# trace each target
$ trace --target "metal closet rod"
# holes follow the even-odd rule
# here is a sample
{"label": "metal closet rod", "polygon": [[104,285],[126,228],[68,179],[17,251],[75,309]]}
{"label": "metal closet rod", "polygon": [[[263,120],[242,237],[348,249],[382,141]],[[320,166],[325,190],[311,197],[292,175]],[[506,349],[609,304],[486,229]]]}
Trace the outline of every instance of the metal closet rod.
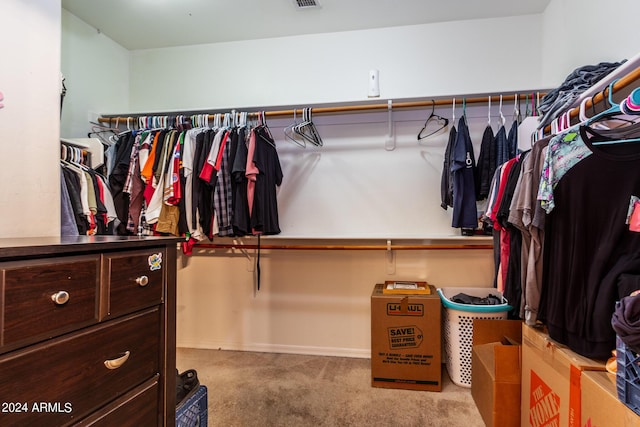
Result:
{"label": "metal closet rod", "polygon": [[248,249],[275,250],[360,250],[358,251],[367,250],[488,250],[493,249],[493,245],[489,244],[432,244],[410,245],[319,245],[315,244],[309,245],[271,244],[260,245],[252,244],[217,244],[199,243],[195,245],[195,249],[237,249],[241,250]]}
{"label": "metal closet rod", "polygon": [[[312,114],[328,114],[385,110],[389,109],[389,103],[382,104],[370,104],[348,105],[312,108]],[[422,108],[434,106],[452,105],[454,98],[442,99],[434,99],[430,100],[398,102],[392,102],[392,109]],[[163,113],[135,114],[127,117],[105,116],[97,118],[100,123],[111,123],[117,121],[122,124],[142,116],[164,116],[169,115],[173,116],[183,114],[188,116],[198,114],[197,112],[173,112],[169,114]],[[456,106],[462,107],[463,100],[468,104],[482,103],[495,102],[500,100],[500,95],[489,95],[491,96],[467,97],[456,97]],[[304,112],[302,108],[300,109],[293,109],[265,111],[265,117],[282,117],[287,116],[300,115]],[[511,101],[515,100],[516,94],[521,98],[529,94],[538,93],[542,96],[546,94],[538,91],[527,91],[509,95],[502,95],[503,102]],[[209,114],[209,120],[215,119],[215,114]],[[260,114],[257,112],[253,112],[249,115],[255,115]],[[200,114],[206,114],[202,112]]]}

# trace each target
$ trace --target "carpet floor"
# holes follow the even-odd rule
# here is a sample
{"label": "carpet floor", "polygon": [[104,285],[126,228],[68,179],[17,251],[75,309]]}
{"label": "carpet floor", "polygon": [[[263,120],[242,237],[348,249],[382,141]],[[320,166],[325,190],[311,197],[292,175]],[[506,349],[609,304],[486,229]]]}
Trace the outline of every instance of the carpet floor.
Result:
{"label": "carpet floor", "polygon": [[208,423],[209,427],[224,426],[230,427],[303,426],[393,426],[480,427],[484,425],[471,396],[470,389],[457,386],[451,382],[443,366],[443,392],[414,391],[371,387],[370,359],[195,349],[178,348],[177,353],[177,370],[197,369],[200,383],[208,387]]}

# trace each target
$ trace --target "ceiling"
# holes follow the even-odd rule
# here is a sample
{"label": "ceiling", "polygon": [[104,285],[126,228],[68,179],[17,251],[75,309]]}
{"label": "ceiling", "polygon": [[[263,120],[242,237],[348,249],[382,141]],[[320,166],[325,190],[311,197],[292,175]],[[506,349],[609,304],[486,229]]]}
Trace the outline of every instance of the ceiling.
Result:
{"label": "ceiling", "polygon": [[512,16],[542,13],[550,0],[379,0],[315,0],[321,7],[299,9],[295,0],[62,0],[62,7],[129,50],[155,48],[311,34],[357,30],[452,21]]}

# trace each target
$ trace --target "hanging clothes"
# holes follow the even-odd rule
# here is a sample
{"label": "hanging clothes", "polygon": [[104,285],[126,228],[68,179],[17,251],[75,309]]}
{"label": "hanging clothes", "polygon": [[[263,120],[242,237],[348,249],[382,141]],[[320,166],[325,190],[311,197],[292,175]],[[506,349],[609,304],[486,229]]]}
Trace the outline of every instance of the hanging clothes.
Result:
{"label": "hanging clothes", "polygon": [[514,120],[511,126],[507,138],[508,156],[509,160],[515,158],[518,152],[518,121]]}
{"label": "hanging clothes", "polygon": [[66,147],[62,145],[61,172],[61,199],[64,204],[62,212],[63,226],[61,230],[62,235],[98,235],[112,234],[112,223],[116,216],[115,208],[113,204],[110,190],[106,183],[106,179],[96,171],[84,164],[88,159],[87,155],[82,155],[80,149],[73,147]]}
{"label": "hanging clothes", "polygon": [[123,191],[129,194],[129,204],[127,226],[127,231],[132,234],[137,234],[139,230],[141,213],[143,208],[144,194],[144,184],[141,173],[140,166],[139,155],[141,146],[150,146],[149,140],[152,136],[150,132],[145,132],[137,136],[132,149],[129,164],[129,169],[127,179]]}
{"label": "hanging clothes", "polygon": [[250,208],[251,215],[250,222],[254,234],[263,234],[268,235],[281,233],[279,225],[278,215],[277,196],[276,189],[282,184],[283,174],[273,138],[265,126],[261,126],[254,129],[255,139],[255,146],[252,159],[252,163],[258,172],[255,176],[255,183],[253,204]]}
{"label": "hanging clothes", "polygon": [[640,271],[640,234],[630,230],[626,222],[631,197],[640,194],[640,144],[626,143],[594,146],[600,139],[581,126],[578,136],[591,152],[563,174],[553,190],[555,206],[546,219],[542,294],[538,318],[547,325],[551,338],[565,344],[578,353],[590,358],[607,358],[615,345],[615,335],[610,323],[616,301],[634,289],[625,288],[630,282],[624,277],[637,277]]}
{"label": "hanging clothes", "polygon": [[218,235],[222,237],[225,236],[233,236],[233,228],[232,221],[233,211],[232,206],[231,167],[229,163],[231,147],[231,132],[224,129],[224,133],[214,167],[217,171],[217,182],[214,192],[214,204],[216,217],[218,218]]}
{"label": "hanging clothes", "polygon": [[445,150],[443,167],[441,179],[441,207],[446,210],[449,207],[453,207],[453,190],[452,167],[452,163],[453,149],[455,144],[457,133],[456,126],[452,124],[449,134],[448,142]]}
{"label": "hanging clothes", "polygon": [[464,114],[459,120],[458,125],[458,129],[454,146],[451,166],[453,182],[453,214],[452,227],[463,229],[463,233],[473,232],[478,226],[478,217],[476,205],[475,180],[476,172],[475,156]]}
{"label": "hanging clothes", "polygon": [[509,160],[509,148],[508,139],[504,125],[502,125],[499,129],[495,136],[496,156],[496,166],[501,165]]}
{"label": "hanging clothes", "polygon": [[61,236],[78,236],[79,232],[71,200],[62,168],[61,167],[60,173],[61,195]]}
{"label": "hanging clothes", "polygon": [[135,137],[132,132],[127,132],[119,136],[115,144],[115,151],[114,164],[112,172],[109,176],[109,182],[117,215],[118,223],[116,226],[116,233],[119,235],[128,235],[129,233],[126,228],[128,220],[129,198],[128,193],[123,192],[128,173],[132,148],[135,141]]}
{"label": "hanging clothes", "polygon": [[545,158],[538,194],[538,200],[541,200],[541,205],[546,212],[550,213],[555,206],[554,193],[554,189],[557,184],[570,169],[593,153],[584,142],[577,131],[569,131],[555,136],[550,140],[547,150],[548,154]]}
{"label": "hanging clothes", "polygon": [[245,128],[240,128],[238,135],[238,143],[232,171],[232,176],[235,189],[233,207],[234,207],[233,222],[234,235],[243,236],[251,233],[250,214],[248,198],[248,179],[246,175],[246,171],[248,154],[249,134],[252,132],[247,132]]}
{"label": "hanging clothes", "polygon": [[540,297],[542,266],[542,250],[544,238],[544,213],[537,199],[537,192],[549,138],[535,142],[530,153],[522,162],[522,168],[519,181],[514,192],[514,196],[509,211],[508,222],[519,229],[522,237],[522,250],[520,256],[520,263],[521,275],[520,279],[521,287],[520,309],[519,316],[529,325],[535,325],[537,321],[537,314]]}
{"label": "hanging clothes", "polygon": [[[226,119],[224,126],[191,128],[190,123],[180,123],[182,118],[168,121],[175,124],[175,128],[126,131],[119,135],[112,151],[113,166],[107,180],[114,188],[113,197],[103,197],[104,182],[100,178],[89,173],[78,174],[78,197],[70,190],[69,203],[81,206],[82,216],[91,220],[86,226],[88,233],[102,226],[98,223],[94,224],[94,218],[118,218],[118,234],[167,234],[184,236],[183,251],[190,254],[194,244],[205,238],[280,233],[277,204],[276,189],[281,185],[283,177],[274,141],[263,119],[260,126],[236,126]],[[250,154],[248,144],[249,135],[254,140]],[[94,183],[94,189],[87,186],[88,181]]]}
{"label": "hanging clothes", "polygon": [[503,277],[503,294],[507,299],[512,307],[511,317],[518,318],[520,315],[520,309],[522,292],[521,279],[521,267],[522,235],[519,229],[511,224],[508,220],[510,212],[510,207],[514,198],[516,188],[519,181],[521,181],[521,171],[523,162],[528,156],[528,152],[509,160],[512,164],[504,189],[504,193],[496,214],[496,220],[500,225],[500,230],[503,243],[501,241],[501,262]]}
{"label": "hanging clothes", "polygon": [[494,175],[497,166],[497,157],[495,139],[492,127],[488,124],[483,133],[480,151],[477,164],[478,174],[478,178],[476,182],[476,190],[477,200],[483,200],[487,198],[489,194],[492,179]]}

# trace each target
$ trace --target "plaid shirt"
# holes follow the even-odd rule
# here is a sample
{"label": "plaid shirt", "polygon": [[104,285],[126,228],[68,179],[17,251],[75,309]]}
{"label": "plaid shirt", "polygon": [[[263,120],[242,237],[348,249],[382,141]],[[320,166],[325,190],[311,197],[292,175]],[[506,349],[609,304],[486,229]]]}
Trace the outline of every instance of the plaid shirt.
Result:
{"label": "plaid shirt", "polygon": [[232,198],[233,196],[231,186],[231,169],[229,165],[230,143],[230,131],[226,131],[227,133],[223,139],[224,146],[221,147],[222,153],[220,167],[217,174],[218,178],[214,193],[214,207],[219,229],[218,236],[229,236],[233,235],[232,218],[233,220]]}

